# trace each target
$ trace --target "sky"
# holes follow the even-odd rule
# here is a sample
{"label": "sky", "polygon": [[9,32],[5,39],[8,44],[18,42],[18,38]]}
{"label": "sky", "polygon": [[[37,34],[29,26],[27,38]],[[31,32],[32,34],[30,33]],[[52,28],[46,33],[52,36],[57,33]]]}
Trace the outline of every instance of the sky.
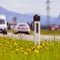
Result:
{"label": "sky", "polygon": [[[46,5],[46,0],[0,0],[0,7],[6,8],[7,9],[11,11],[18,12],[16,13],[29,14],[35,14],[46,15],[46,9],[47,3]],[[58,16],[60,13],[60,0],[50,0],[50,16]]]}

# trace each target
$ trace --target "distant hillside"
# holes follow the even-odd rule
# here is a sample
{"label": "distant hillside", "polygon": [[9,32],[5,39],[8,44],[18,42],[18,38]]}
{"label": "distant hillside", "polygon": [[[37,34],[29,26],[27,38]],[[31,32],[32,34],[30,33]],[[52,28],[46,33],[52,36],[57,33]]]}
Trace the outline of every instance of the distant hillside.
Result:
{"label": "distant hillside", "polygon": [[[7,18],[7,22],[12,22],[13,17],[16,17],[17,19],[18,24],[20,22],[27,22],[25,23],[29,22],[30,24],[33,20],[33,15],[35,14],[22,14],[10,11],[2,7],[0,7],[0,15],[6,15]],[[41,24],[46,25],[47,24],[47,20],[46,16],[41,16]],[[55,18],[51,17],[50,20],[51,18],[50,23],[51,24],[52,24]]]}
{"label": "distant hillside", "polygon": [[7,17],[7,21],[10,22],[12,22],[12,18],[15,17],[16,17],[18,22],[31,22],[33,17],[33,15],[25,14],[21,14],[14,12],[9,11],[1,7],[0,8],[0,15],[5,15]]}
{"label": "distant hillside", "polygon": [[[43,25],[47,25],[48,23],[47,16],[41,16],[41,24]],[[50,19],[49,24],[52,25],[56,18],[54,17],[50,17]]]}
{"label": "distant hillside", "polygon": [[60,14],[55,20],[53,23],[53,24],[60,25]]}

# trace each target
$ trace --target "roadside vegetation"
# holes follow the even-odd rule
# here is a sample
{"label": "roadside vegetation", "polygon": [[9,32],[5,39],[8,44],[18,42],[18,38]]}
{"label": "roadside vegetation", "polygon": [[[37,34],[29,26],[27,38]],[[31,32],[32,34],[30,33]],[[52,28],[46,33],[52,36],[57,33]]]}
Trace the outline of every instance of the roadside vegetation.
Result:
{"label": "roadside vegetation", "polygon": [[0,60],[60,60],[60,42],[55,41],[47,42],[48,41],[44,42],[40,42],[42,43],[38,46],[34,46],[34,43],[32,41],[22,40],[20,38],[20,40],[8,38],[9,37],[0,37]]}
{"label": "roadside vegetation", "polygon": [[10,33],[13,33],[13,30],[9,30],[6,32]]}
{"label": "roadside vegetation", "polygon": [[[60,35],[60,30],[53,30],[55,31],[51,30],[41,30],[40,33],[42,35]],[[33,35],[33,31],[32,32],[31,30],[30,35]]]}
{"label": "roadside vegetation", "polygon": [[46,35],[60,35],[60,30],[41,30],[41,34]]}

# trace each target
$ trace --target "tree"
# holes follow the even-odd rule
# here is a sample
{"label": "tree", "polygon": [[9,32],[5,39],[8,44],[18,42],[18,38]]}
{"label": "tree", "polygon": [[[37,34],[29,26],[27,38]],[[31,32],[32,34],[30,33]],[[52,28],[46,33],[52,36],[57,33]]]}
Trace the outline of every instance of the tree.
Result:
{"label": "tree", "polygon": [[17,18],[15,17],[13,17],[13,23],[16,24],[17,24]]}
{"label": "tree", "polygon": [[7,21],[7,27],[9,31],[10,28],[11,30],[10,25]]}
{"label": "tree", "polygon": [[34,30],[34,21],[32,21],[30,26],[31,30]]}

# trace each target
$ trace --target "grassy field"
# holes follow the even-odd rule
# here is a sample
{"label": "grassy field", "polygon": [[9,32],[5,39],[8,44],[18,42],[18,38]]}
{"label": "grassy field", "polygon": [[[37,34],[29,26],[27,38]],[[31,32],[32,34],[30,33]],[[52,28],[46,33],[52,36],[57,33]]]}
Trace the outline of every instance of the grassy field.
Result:
{"label": "grassy field", "polygon": [[60,35],[60,30],[53,30],[55,31],[49,30],[41,30],[41,34],[48,35]]}
{"label": "grassy field", "polygon": [[6,32],[13,33],[13,30],[9,30]]}
{"label": "grassy field", "polygon": [[41,42],[40,46],[35,46],[34,48],[34,43],[30,41],[24,41],[15,39],[11,39],[6,37],[0,37],[0,60],[60,60],[60,42],[53,41],[49,42]]}
{"label": "grassy field", "polygon": [[[53,30],[55,31],[49,30],[42,30],[40,31],[41,35],[60,35],[60,30]],[[30,33],[32,36],[33,32],[33,31],[31,31]]]}
{"label": "grassy field", "polygon": [[[42,30],[40,31],[41,35],[60,35],[60,30],[53,30],[55,31],[49,30]],[[31,30],[30,35],[33,35],[34,31]],[[13,31],[12,30],[8,30],[9,33],[13,33]]]}

